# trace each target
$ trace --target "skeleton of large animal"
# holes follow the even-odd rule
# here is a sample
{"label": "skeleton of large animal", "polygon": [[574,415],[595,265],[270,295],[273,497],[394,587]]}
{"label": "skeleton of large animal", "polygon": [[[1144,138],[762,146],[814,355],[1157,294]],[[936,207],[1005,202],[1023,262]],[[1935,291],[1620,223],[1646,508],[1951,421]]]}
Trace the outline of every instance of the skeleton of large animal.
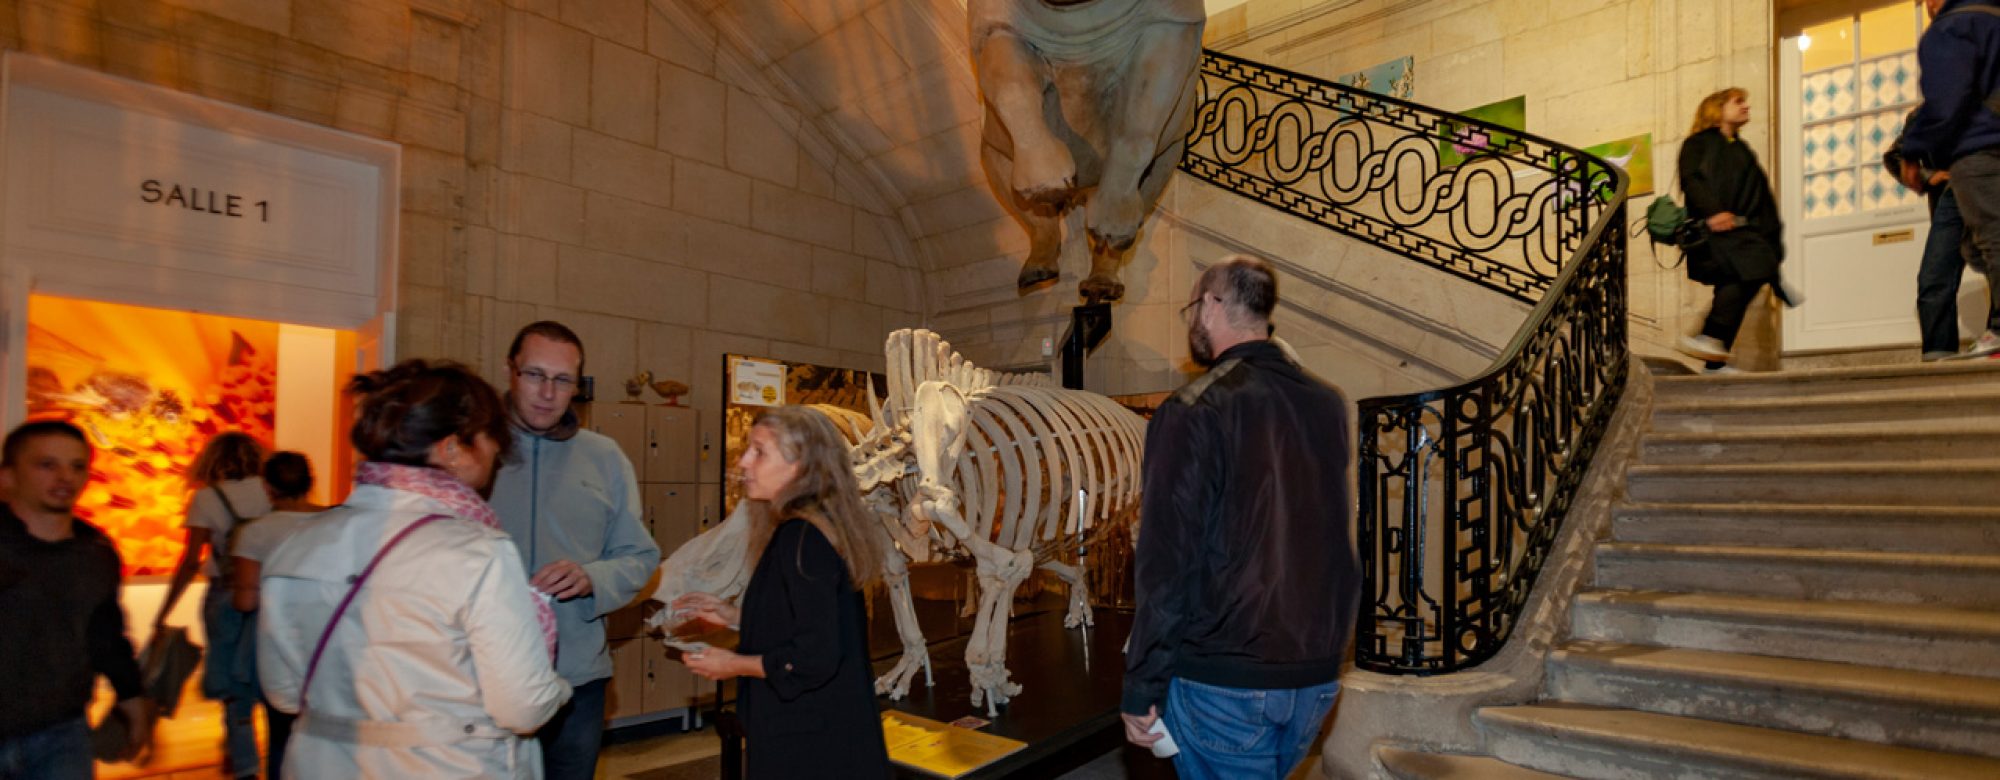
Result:
{"label": "skeleton of large animal", "polygon": [[[1020,691],[1005,667],[1006,629],[1014,592],[1036,567],[1051,572],[1070,585],[1065,626],[1087,626],[1092,619],[1083,572],[1061,560],[1064,553],[1136,522],[1144,421],[1104,396],[1054,386],[1045,376],[993,372],[968,363],[935,333],[901,330],[887,339],[889,399],[872,411],[873,424],[854,443],[850,454],[859,488],[893,542],[884,577],[905,654],[877,683],[877,691],[901,699],[918,668],[931,680],[929,655],[912,604],[907,563],[946,557],[971,557],[978,577],[977,610],[965,657],[972,680],[971,702],[994,712]],[[704,590],[730,599],[746,585],[750,567],[743,559],[749,519],[743,503],[722,526],[697,537],[667,558],[654,599],[669,602],[681,593]],[[846,432],[862,431],[848,413],[840,426]]]}

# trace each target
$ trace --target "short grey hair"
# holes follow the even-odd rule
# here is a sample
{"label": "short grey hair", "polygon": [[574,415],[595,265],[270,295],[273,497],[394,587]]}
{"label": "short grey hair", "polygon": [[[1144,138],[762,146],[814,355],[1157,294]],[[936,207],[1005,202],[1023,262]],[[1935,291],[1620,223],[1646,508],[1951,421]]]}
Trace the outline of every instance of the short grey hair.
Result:
{"label": "short grey hair", "polygon": [[1271,266],[1263,260],[1247,255],[1235,254],[1226,257],[1203,272],[1200,284],[1202,291],[1213,294],[1222,300],[1232,323],[1240,327],[1254,325],[1268,325],[1278,300],[1277,279]]}

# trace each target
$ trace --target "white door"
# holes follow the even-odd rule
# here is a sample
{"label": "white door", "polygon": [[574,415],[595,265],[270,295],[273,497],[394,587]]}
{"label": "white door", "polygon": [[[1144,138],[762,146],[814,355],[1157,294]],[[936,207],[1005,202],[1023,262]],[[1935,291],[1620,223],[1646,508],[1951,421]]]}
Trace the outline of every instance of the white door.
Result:
{"label": "white door", "polygon": [[1789,254],[1784,273],[1805,292],[1807,304],[1784,315],[1784,343],[1787,353],[1915,345],[1920,341],[1915,312],[1916,276],[1930,220],[1924,198],[1900,187],[1881,166],[1882,153],[1901,132],[1905,116],[1919,102],[1915,45],[1926,19],[1920,1],[1897,0],[1872,10],[1805,30],[1802,36],[1781,40],[1780,117],[1785,159],[1779,181]]}

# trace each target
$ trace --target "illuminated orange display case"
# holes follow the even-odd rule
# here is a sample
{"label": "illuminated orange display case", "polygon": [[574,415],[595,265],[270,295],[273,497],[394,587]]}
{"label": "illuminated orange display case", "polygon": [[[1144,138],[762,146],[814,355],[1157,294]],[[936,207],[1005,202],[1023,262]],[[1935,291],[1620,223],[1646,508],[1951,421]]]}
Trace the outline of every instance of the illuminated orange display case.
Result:
{"label": "illuminated orange display case", "polygon": [[269,447],[275,435],[278,323],[41,296],[31,298],[27,347],[29,419],[69,419],[87,431],[96,450],[91,483],[79,501],[77,514],[103,529],[116,541],[128,576],[170,573],[183,548],[182,519],[189,496],[185,472],[205,442],[218,432],[241,429]]}

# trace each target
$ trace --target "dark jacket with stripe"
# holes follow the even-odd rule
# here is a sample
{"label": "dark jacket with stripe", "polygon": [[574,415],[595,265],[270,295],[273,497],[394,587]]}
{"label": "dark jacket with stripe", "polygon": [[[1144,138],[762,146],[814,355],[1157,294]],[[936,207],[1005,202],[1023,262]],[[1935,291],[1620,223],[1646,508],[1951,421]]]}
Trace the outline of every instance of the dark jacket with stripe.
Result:
{"label": "dark jacket with stripe", "polygon": [[1351,531],[1354,513],[1350,492],[1351,445],[1346,404],[1340,393],[1295,366],[1274,343],[1257,340],[1225,350],[1212,371],[1174,394],[1156,413],[1147,431],[1141,516],[1135,567],[1137,609],[1127,648],[1122,711],[1138,715],[1163,702],[1170,677],[1234,688],[1286,690],[1335,681],[1355,623],[1360,584]]}

